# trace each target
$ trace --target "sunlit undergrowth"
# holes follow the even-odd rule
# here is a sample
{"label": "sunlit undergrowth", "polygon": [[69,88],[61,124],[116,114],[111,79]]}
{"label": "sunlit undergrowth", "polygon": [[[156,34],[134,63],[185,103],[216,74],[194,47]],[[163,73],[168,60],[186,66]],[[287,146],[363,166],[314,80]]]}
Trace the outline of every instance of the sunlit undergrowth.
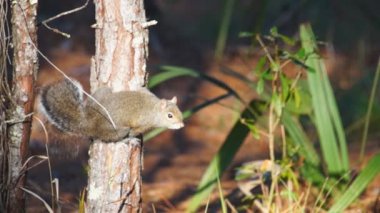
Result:
{"label": "sunlit undergrowth", "polygon": [[[151,86],[174,77],[185,75],[200,78],[224,89],[226,93],[204,103],[184,113],[186,118],[199,110],[226,97],[233,96],[245,106],[238,121],[233,126],[219,150],[212,159],[200,182],[196,193],[188,205],[187,212],[196,212],[201,205],[209,202],[208,198],[218,184],[219,188],[220,204],[222,212],[240,210],[258,210],[264,212],[313,211],[322,211],[338,212],[342,211],[355,201],[371,181],[380,171],[380,154],[375,155],[355,178],[351,174],[346,137],[332,87],[328,78],[323,58],[319,52],[317,42],[309,24],[302,24],[300,28],[298,39],[293,39],[281,34],[274,28],[270,31],[270,35],[261,35],[243,32],[240,36],[253,38],[254,44],[262,50],[262,56],[258,61],[256,67],[252,67],[252,71],[256,78],[252,80],[239,76],[240,80],[252,88],[252,93],[257,94],[257,98],[250,100],[244,100],[239,96],[239,92],[232,89],[225,83],[214,78],[189,69],[177,67],[163,67],[164,72],[153,77],[151,81]],[[267,160],[248,162],[236,170],[236,181],[243,195],[240,204],[226,205],[229,201],[221,192],[220,178],[249,134],[260,140],[267,141],[270,149]],[[314,136],[309,135],[310,129],[318,134]],[[265,120],[264,124],[256,122],[260,119]],[[148,138],[157,133],[148,134]]]}

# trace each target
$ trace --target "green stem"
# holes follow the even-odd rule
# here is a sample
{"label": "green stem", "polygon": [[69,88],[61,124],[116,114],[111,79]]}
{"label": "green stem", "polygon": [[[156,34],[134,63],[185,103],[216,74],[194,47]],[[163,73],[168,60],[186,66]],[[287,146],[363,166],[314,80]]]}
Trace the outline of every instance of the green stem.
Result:
{"label": "green stem", "polygon": [[219,60],[222,58],[226,42],[228,34],[229,27],[230,25],[233,8],[234,2],[234,0],[225,0],[224,6],[224,10],[223,14],[222,21],[217,40],[215,53],[215,57],[218,61]]}
{"label": "green stem", "polygon": [[380,72],[380,57],[379,57],[374,80],[371,91],[369,102],[368,106],[365,120],[365,124],[363,132],[362,143],[361,141],[360,157],[360,161],[364,160],[363,159],[364,154],[365,150],[365,147],[368,135],[369,124],[372,111],[373,104],[375,96],[378,83],[379,76]]}

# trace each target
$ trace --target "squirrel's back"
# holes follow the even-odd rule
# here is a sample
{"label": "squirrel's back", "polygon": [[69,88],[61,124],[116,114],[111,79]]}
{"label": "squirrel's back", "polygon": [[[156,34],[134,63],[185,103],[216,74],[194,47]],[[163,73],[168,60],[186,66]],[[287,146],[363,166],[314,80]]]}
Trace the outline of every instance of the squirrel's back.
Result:
{"label": "squirrel's back", "polygon": [[43,88],[40,96],[41,98],[40,105],[42,111],[50,122],[59,129],[66,132],[80,133],[80,123],[84,120],[83,107],[83,91],[82,87],[78,81],[66,79],[55,84]]}

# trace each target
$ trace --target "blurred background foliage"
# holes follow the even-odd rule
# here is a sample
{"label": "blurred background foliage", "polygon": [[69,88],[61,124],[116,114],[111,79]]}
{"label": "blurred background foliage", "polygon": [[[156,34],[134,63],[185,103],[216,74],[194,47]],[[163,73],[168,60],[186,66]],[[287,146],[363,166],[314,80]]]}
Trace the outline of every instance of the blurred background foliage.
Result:
{"label": "blurred background foliage", "polygon": [[[315,183],[327,185],[337,188],[337,194],[344,194],[349,181],[343,177],[347,170],[346,165],[339,169],[339,174],[328,183],[322,183],[331,172],[324,163],[329,156],[322,157],[323,149],[319,143],[317,129],[312,125],[315,121],[311,112],[317,105],[312,106],[306,82],[296,80],[294,76],[281,76],[281,90],[297,82],[298,93],[288,90],[290,101],[286,95],[267,89],[276,74],[267,74],[277,69],[268,62],[259,68],[260,60],[265,61],[265,54],[256,35],[262,35],[266,44],[271,43],[263,37],[277,35],[282,38],[282,44],[271,46],[271,54],[281,56],[274,50],[288,51],[305,70],[318,70],[307,63],[307,55],[299,50],[306,49],[299,36],[301,24],[307,22],[311,24],[320,52],[316,53],[324,60],[333,90],[329,91],[329,96],[335,100],[341,117],[332,119],[342,120],[342,127],[334,127],[345,134],[348,143],[358,143],[362,139],[370,93],[380,52],[380,2],[375,0],[331,0],[281,0],[207,0],[146,0],[145,4],[148,20],[158,20],[158,25],[150,28],[150,35],[148,69],[151,73],[151,85],[159,92],[179,95],[182,100],[182,108],[186,108],[185,116],[189,117],[203,108],[229,97],[235,97],[235,102],[223,103],[225,110],[209,117],[216,117],[227,111],[234,113],[232,121],[221,116],[216,126],[200,126],[204,134],[212,128],[223,129],[217,146],[211,141],[201,141],[207,148],[214,147],[203,156],[199,156],[190,142],[196,139],[183,139],[190,134],[174,135],[179,144],[159,145],[158,152],[165,152],[167,159],[191,151],[198,157],[207,159],[199,169],[197,180],[203,175],[204,178],[198,188],[210,192],[219,180],[220,176],[231,164],[234,156],[249,133],[256,137],[261,129],[256,127],[256,123],[264,123],[256,117],[266,111],[271,103],[280,105],[275,112],[284,116],[282,121],[290,135],[289,143],[308,143],[293,146],[279,164],[286,169],[286,180],[291,180],[297,185],[295,180],[301,176]],[[94,52],[94,31],[91,27],[94,22],[94,6],[90,3],[85,9],[53,21],[50,25],[70,34],[71,38],[67,39],[41,26],[39,30],[39,45],[43,52],[56,59],[62,58],[64,64],[69,64],[64,55],[83,51],[87,56],[82,69],[72,71],[72,76],[81,78],[89,75],[89,58]],[[77,0],[55,1],[41,0],[39,7],[39,22],[61,12],[77,7],[86,2]],[[378,93],[372,104],[373,108],[370,120],[369,139],[378,141],[378,127],[380,123],[380,101]],[[195,194],[194,187],[187,191],[182,192],[171,199],[175,204]],[[301,113],[290,109],[296,105],[295,96],[308,103]],[[216,92],[212,99],[206,93],[214,93],[212,89],[201,84],[200,80],[222,89],[225,93]],[[326,207],[326,199],[331,198],[330,191],[324,198],[318,197],[314,207]],[[220,73],[232,73],[239,83],[235,83],[220,77]],[[208,197],[207,193],[193,200],[193,210]],[[241,113],[246,107],[249,112],[249,106],[253,106],[255,113],[245,120],[241,120],[247,112]],[[152,182],[152,176],[158,169],[149,170],[149,164],[145,182]],[[362,172],[372,179],[378,171],[368,169]],[[237,68],[230,68],[237,57],[244,65]],[[300,165],[294,170],[295,163],[304,159],[313,163]],[[163,167],[174,162],[169,160],[154,166]],[[380,161],[378,156],[369,163],[373,166]],[[235,84],[248,86],[249,90],[238,88]],[[360,159],[351,152],[350,161]],[[149,140],[160,132],[156,131],[148,135]],[[353,194],[345,194],[343,198],[353,198]],[[346,200],[342,206],[336,208],[340,209],[350,203]],[[305,146],[306,152],[302,153],[299,146]],[[235,107],[244,99],[243,107]],[[277,62],[278,67],[285,61],[281,59]],[[256,102],[251,99],[258,97],[262,100]],[[48,66],[41,60],[41,68]],[[222,143],[218,154],[215,149]],[[290,46],[285,40],[295,42]],[[223,186],[223,182],[218,184],[219,189]],[[224,206],[222,198],[219,207]],[[329,158],[330,163],[334,163],[334,159]],[[348,154],[341,151],[340,156]],[[251,159],[245,158],[238,163]],[[208,116],[202,120],[208,122]],[[173,78],[169,83],[162,83]],[[208,170],[203,171],[209,163]],[[323,192],[329,191],[322,188]],[[342,144],[336,146],[342,148]]]}

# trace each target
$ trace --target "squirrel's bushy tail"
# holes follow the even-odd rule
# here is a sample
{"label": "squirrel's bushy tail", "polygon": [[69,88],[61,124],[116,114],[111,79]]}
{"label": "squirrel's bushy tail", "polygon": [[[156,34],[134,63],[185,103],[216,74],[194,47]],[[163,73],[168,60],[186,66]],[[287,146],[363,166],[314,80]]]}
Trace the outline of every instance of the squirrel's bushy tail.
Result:
{"label": "squirrel's bushy tail", "polygon": [[79,82],[66,79],[56,84],[50,85],[44,88],[41,93],[41,99],[40,104],[43,112],[51,123],[59,129],[63,131],[74,133],[80,133],[81,129],[81,122],[86,121],[85,116],[83,112],[84,103],[83,102],[83,91],[82,87]]}

